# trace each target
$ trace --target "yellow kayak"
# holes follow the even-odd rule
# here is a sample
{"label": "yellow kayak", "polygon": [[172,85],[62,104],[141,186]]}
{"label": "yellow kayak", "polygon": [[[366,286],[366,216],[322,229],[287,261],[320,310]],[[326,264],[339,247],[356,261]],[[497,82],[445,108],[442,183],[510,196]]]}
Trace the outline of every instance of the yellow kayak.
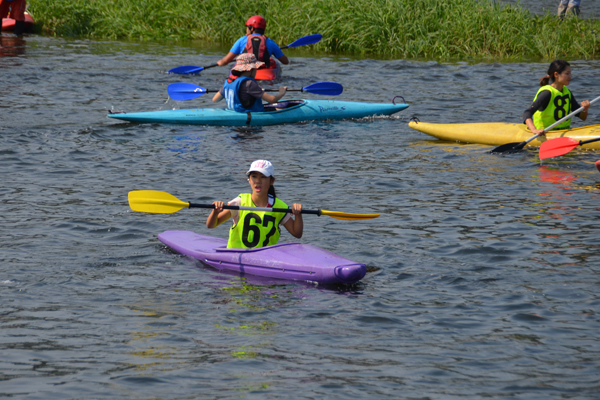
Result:
{"label": "yellow kayak", "polygon": [[[514,123],[470,123],[448,124],[427,123],[411,121],[409,127],[442,140],[498,146],[505,144],[514,142],[519,143],[525,141],[534,135],[531,132],[524,124]],[[600,124],[581,127],[565,130],[555,130],[547,132],[545,137],[537,138],[529,143],[528,146],[539,147],[543,141],[560,137],[567,137],[577,140],[586,140],[600,137]],[[580,146],[584,148],[600,150],[600,141]]]}

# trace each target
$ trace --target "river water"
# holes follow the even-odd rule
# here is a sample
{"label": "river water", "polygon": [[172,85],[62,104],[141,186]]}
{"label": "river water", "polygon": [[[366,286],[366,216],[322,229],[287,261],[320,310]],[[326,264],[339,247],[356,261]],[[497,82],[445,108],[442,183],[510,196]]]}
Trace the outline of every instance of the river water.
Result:
{"label": "river water", "polygon": [[[541,165],[534,150],[508,156],[488,155],[490,147],[442,142],[407,128],[411,115],[430,122],[518,121],[537,89],[537,79],[546,72],[547,63],[443,63],[420,61],[360,59],[313,54],[307,48],[287,52],[293,63],[285,68],[282,83],[297,88],[318,81],[339,81],[344,87],[343,100],[387,102],[402,94],[411,107],[394,117],[275,126],[250,130],[216,127],[121,123],[105,117],[108,109],[133,111],[212,106],[208,95],[185,103],[167,102],[166,86],[173,82],[191,82],[211,89],[220,86],[226,71],[213,68],[196,77],[170,76],[165,71],[180,64],[209,65],[227,49],[188,44],[94,41],[2,34],[0,66],[5,88],[0,95],[0,198],[2,204],[0,266],[0,397],[39,399],[93,398],[334,399],[367,398],[446,399],[464,398],[525,399],[554,398],[588,399],[598,396],[600,361],[600,245],[599,224],[600,174],[594,166],[598,153],[579,150]],[[194,209],[167,215],[132,213],[127,204],[127,192],[138,189],[163,190],[189,202],[225,201],[248,189],[244,174],[251,160],[267,157],[275,164],[279,197],[312,208],[382,214],[378,219],[355,222],[306,216],[303,243],[314,244],[369,266],[367,276],[354,286],[324,287],[285,281],[268,283],[219,272],[168,251],[156,238],[163,230],[182,229],[227,238],[229,223],[209,232],[205,227],[206,211]],[[572,89],[580,101],[600,95],[600,61],[573,61]],[[600,108],[592,107],[587,123],[600,123]],[[286,231],[280,241],[293,241]]]}
{"label": "river water", "polygon": [[[510,4],[513,5],[519,5],[535,14],[541,15],[548,13],[553,15],[557,15],[558,6],[561,0],[496,0],[497,2]],[[580,0],[580,18],[600,18],[600,2],[597,0]]]}

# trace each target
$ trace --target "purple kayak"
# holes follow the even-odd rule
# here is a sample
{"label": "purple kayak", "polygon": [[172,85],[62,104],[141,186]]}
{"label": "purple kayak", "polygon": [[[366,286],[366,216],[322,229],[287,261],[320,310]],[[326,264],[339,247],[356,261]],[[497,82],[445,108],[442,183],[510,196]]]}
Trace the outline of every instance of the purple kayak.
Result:
{"label": "purple kayak", "polygon": [[177,252],[191,257],[220,270],[226,270],[235,271],[239,273],[279,279],[308,281],[328,284],[341,283],[349,284],[357,282],[366,275],[366,265],[357,263],[315,246],[296,243],[285,243],[253,249],[228,249],[226,239],[202,235],[189,231],[165,231],[157,236],[160,241]]}

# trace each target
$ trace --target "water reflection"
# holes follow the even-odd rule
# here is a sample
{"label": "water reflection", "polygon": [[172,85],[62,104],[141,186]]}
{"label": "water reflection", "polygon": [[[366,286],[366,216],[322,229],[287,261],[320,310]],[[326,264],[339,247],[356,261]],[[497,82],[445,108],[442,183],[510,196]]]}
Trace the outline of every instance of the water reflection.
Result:
{"label": "water reflection", "polygon": [[[26,46],[26,41],[21,37],[9,34],[0,34],[0,57],[17,57],[25,54]],[[21,63],[16,63],[15,61],[14,66],[21,65]]]}
{"label": "water reflection", "polygon": [[539,167],[539,176],[541,181],[549,182],[555,184],[559,188],[564,189],[568,189],[573,181],[578,177],[569,172],[555,169],[547,166],[543,165]]}

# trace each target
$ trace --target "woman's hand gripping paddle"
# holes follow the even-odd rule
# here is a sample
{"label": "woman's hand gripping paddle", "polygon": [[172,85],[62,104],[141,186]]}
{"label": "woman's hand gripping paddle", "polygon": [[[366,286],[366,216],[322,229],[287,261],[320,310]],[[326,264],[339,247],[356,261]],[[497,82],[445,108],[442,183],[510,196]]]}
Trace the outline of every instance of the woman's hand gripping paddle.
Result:
{"label": "woman's hand gripping paddle", "polygon": [[[215,63],[204,67],[189,65],[176,67],[169,70],[168,73],[177,74],[198,74],[203,70],[217,66],[219,65]],[[291,48],[307,45],[313,44],[319,42],[322,38],[322,34],[313,34],[298,39],[288,45],[280,48],[282,49]]]}
{"label": "woman's hand gripping paddle", "polygon": [[[584,107],[581,107],[567,115],[546,128],[544,130],[542,133],[535,135],[523,142],[519,143],[510,143],[499,146],[490,151],[490,153],[515,152],[522,150],[528,143],[535,139],[539,136],[544,134],[551,129],[559,124],[575,115],[584,110]],[[600,97],[598,97],[591,101],[589,106],[600,99]]]}
{"label": "woman's hand gripping paddle", "polygon": [[[188,83],[181,82],[177,83],[173,83],[168,86],[168,94],[173,100],[184,101],[193,99],[203,95],[206,93],[215,93],[219,90],[208,90],[202,87]],[[287,89],[288,92],[295,91],[311,93],[321,95],[328,95],[332,96],[339,95],[343,92],[343,88],[341,84],[334,82],[317,82],[301,89]],[[278,91],[278,89],[267,89],[267,91]]]}
{"label": "woman's hand gripping paddle", "polygon": [[[184,208],[201,208],[214,209],[214,205],[210,204],[197,204],[181,201],[174,196],[166,192],[149,190],[141,190],[137,191],[130,191],[128,197],[130,208],[134,211],[140,212],[165,214],[174,213]],[[325,215],[334,218],[344,220],[360,220],[376,218],[381,214],[363,214],[347,213],[335,211],[320,210],[306,210],[302,209],[301,214]],[[272,212],[291,213],[293,209],[274,208],[246,207],[226,205],[222,208],[230,210],[243,210]]]}

